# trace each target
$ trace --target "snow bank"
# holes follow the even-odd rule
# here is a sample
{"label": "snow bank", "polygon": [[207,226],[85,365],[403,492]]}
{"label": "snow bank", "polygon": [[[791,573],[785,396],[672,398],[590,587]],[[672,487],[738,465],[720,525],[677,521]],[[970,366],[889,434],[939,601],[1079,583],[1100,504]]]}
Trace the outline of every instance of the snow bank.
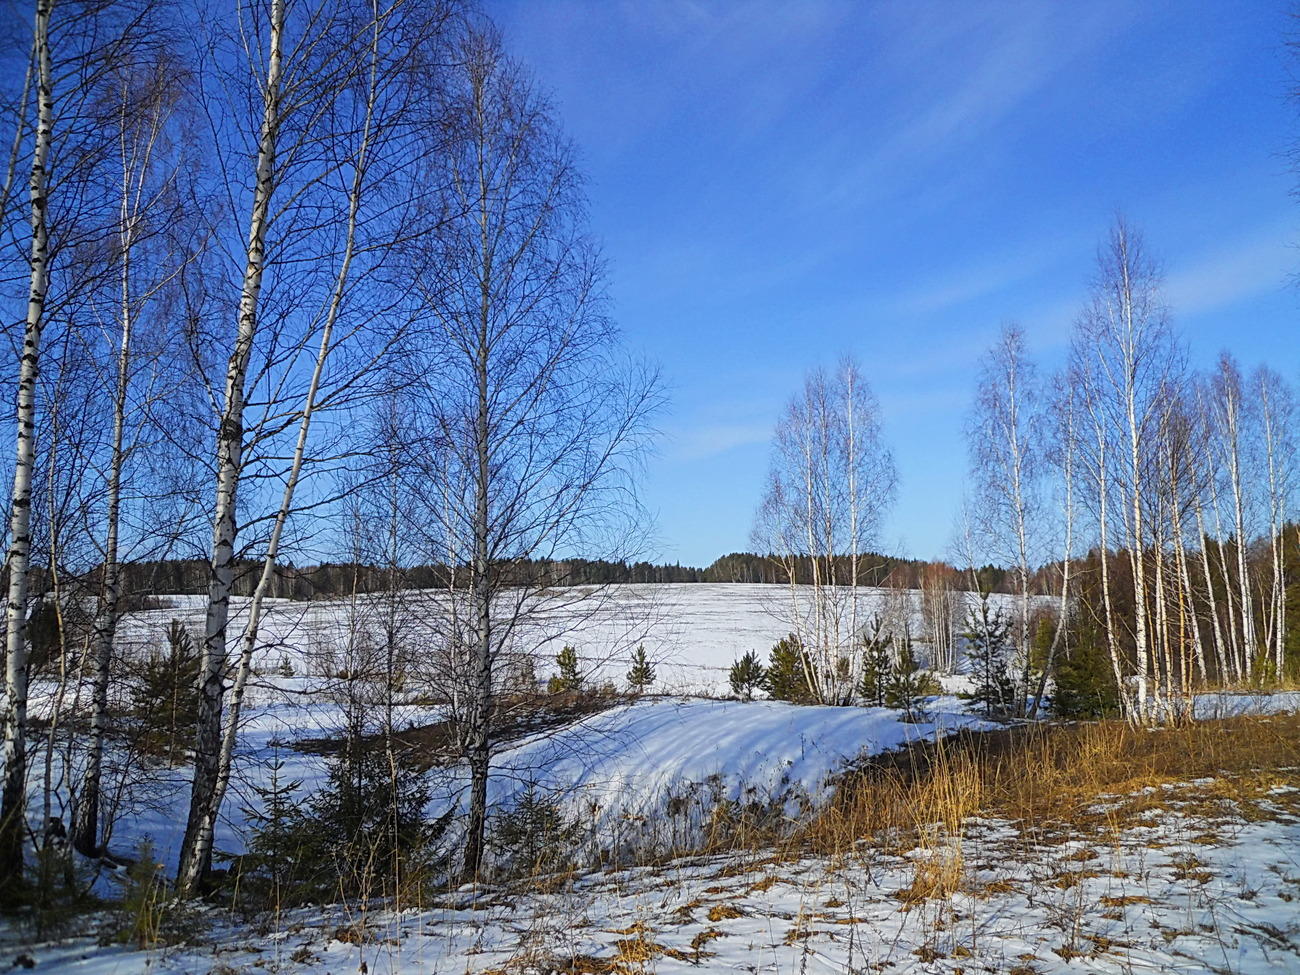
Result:
{"label": "snow bank", "polygon": [[[768,701],[742,702],[673,698],[645,699],[587,717],[556,731],[531,737],[495,757],[488,798],[497,809],[510,810],[527,790],[549,798],[585,824],[589,846],[604,854],[692,845],[721,803],[734,803],[766,816],[793,818],[828,799],[834,775],[854,760],[964,728],[987,728],[991,725],[964,712],[956,698],[935,698],[923,723],[904,723],[899,711],[883,708],[808,706]],[[447,810],[446,801],[463,802],[464,771],[456,768],[443,781],[443,799],[430,812]]]}

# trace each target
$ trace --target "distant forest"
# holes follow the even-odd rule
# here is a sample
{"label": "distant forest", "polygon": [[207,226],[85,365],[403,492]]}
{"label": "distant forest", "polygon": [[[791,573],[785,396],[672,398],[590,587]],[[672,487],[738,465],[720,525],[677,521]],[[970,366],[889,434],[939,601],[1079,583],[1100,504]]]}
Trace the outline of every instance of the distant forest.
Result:
{"label": "distant forest", "polygon": [[[663,563],[575,559],[520,562],[502,568],[520,584],[561,587],[570,586],[651,583],[738,583],[789,584],[783,566],[771,556],[740,552],[723,555],[705,568]],[[351,593],[382,591],[392,585],[404,589],[427,589],[445,587],[449,572],[445,566],[431,564],[389,569],[366,564],[332,562],[309,566],[277,565],[268,596],[298,600],[337,598]],[[179,559],[122,564],[123,590],[138,601],[159,595],[207,593],[209,566],[205,559]],[[938,572],[947,578],[950,589],[972,590],[972,573],[941,563],[870,553],[859,557],[859,585],[921,588],[922,578]],[[234,595],[247,596],[252,592],[263,564],[243,559],[237,563]],[[974,572],[980,589],[1005,592],[1009,570],[988,564]],[[812,583],[812,565],[806,559],[795,567],[799,584]],[[850,576],[848,556],[837,567],[838,577],[846,583]]]}

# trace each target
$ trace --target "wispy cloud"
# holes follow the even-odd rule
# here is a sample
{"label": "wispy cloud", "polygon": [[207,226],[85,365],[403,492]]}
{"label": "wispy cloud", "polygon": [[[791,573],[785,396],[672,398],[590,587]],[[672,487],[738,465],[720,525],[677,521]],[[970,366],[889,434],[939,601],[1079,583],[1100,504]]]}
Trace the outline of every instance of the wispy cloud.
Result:
{"label": "wispy cloud", "polygon": [[684,461],[695,461],[713,458],[738,448],[766,443],[771,439],[772,429],[771,423],[749,422],[715,423],[695,426],[678,431],[674,437],[670,454],[673,459]]}
{"label": "wispy cloud", "polygon": [[1224,308],[1245,299],[1283,290],[1296,265],[1295,228],[1289,225],[1269,227],[1203,254],[1175,268],[1166,278],[1166,294],[1175,315],[1189,317]]}
{"label": "wispy cloud", "polygon": [[[871,115],[883,120],[882,137],[874,150],[846,167],[843,153],[827,160],[829,171],[816,174],[817,199],[843,206],[894,195],[927,178],[936,164],[947,163],[1016,114],[1054,78],[1069,71],[1073,62],[1124,29],[1129,19],[1121,6],[1063,7],[1040,3],[997,5],[945,3],[918,8],[910,4],[891,59],[897,62],[889,97],[871,103]],[[978,164],[978,156],[966,164]]]}
{"label": "wispy cloud", "polygon": [[990,257],[945,269],[894,295],[890,302],[891,310],[899,314],[922,316],[949,310],[979,299],[1003,292],[1035,276],[1056,262],[1067,248],[1063,237],[1056,235],[1047,240],[1036,240]]}

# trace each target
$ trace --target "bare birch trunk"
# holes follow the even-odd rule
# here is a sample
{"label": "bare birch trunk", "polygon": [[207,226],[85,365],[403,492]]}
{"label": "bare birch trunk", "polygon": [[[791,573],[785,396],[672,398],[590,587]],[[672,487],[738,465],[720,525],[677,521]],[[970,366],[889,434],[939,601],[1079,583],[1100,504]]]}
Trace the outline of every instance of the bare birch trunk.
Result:
{"label": "bare birch trunk", "polygon": [[90,654],[94,669],[92,692],[91,731],[71,838],[73,846],[87,856],[101,853],[100,830],[101,783],[104,742],[108,720],[108,693],[113,650],[120,614],[120,582],[119,545],[122,479],[126,456],[125,441],[129,389],[131,383],[136,294],[132,262],[138,242],[138,227],[149,202],[145,198],[145,184],[167,110],[160,101],[150,105],[143,138],[131,130],[136,123],[130,116],[133,107],[124,80],[119,111],[119,147],[122,179],[116,230],[120,249],[118,284],[118,350],[113,398],[113,418],[105,502],[105,531],[100,592],[93,625]]}
{"label": "bare birch trunk", "polygon": [[190,808],[178,869],[178,890],[185,895],[194,894],[209,865],[211,829],[216,817],[212,805],[218,787],[222,738],[222,711],[228,665],[227,632],[235,569],[236,499],[243,457],[245,381],[258,321],[258,303],[264,272],[265,250],[280,125],[280,97],[285,0],[272,0],[266,81],[263,92],[264,112],[261,128],[236,337],[228,363],[222,412],[217,437],[213,546],[203,648],[200,663],[200,691]]}
{"label": "bare birch trunk", "polygon": [[1119,693],[1122,710],[1128,719],[1133,720],[1133,704],[1125,687],[1122,661],[1120,655],[1113,604],[1109,564],[1109,535],[1107,498],[1109,490],[1108,476],[1106,464],[1106,444],[1104,428],[1099,422],[1096,426],[1098,442],[1098,465],[1097,470],[1099,509],[1099,525],[1102,589],[1107,645],[1113,673]]}
{"label": "bare birch trunk", "polygon": [[1241,612],[1242,664],[1243,675],[1248,679],[1253,671],[1256,643],[1253,599],[1251,593],[1250,579],[1246,563],[1245,490],[1243,485],[1240,444],[1240,387],[1235,368],[1225,360],[1221,367],[1223,371],[1223,402],[1227,457],[1232,498],[1239,596]]}
{"label": "bare birch trunk", "polygon": [[6,610],[4,741],[3,745],[4,781],[0,802],[0,877],[8,878],[4,883],[21,882],[26,808],[26,763],[28,652],[26,633],[31,540],[30,535],[36,399],[46,298],[49,286],[49,256],[47,179],[54,121],[53,75],[49,40],[53,0],[37,0],[33,35],[37,66],[37,124],[29,189],[31,241],[27,308],[17,386],[17,433],[11,502],[10,539],[7,557],[8,595]]}
{"label": "bare birch trunk", "polygon": [[1218,601],[1214,592],[1212,568],[1208,550],[1208,538],[1206,531],[1202,503],[1198,497],[1193,504],[1200,544],[1201,560],[1206,589],[1206,597],[1210,612],[1213,639],[1219,676],[1221,681],[1228,671],[1227,649],[1223,633],[1223,629],[1218,609]]}

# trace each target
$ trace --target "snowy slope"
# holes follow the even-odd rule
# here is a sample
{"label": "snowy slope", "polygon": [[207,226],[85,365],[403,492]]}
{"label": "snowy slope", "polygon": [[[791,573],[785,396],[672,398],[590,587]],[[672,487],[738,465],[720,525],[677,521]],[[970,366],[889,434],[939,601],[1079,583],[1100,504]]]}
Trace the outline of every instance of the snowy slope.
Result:
{"label": "snowy slope", "polygon": [[[619,705],[566,726],[517,741],[494,757],[488,799],[497,811],[509,810],[528,787],[585,823],[585,853],[688,846],[697,839],[700,826],[721,800],[756,802],[790,816],[827,798],[829,778],[853,759],[899,747],[908,741],[983,723],[962,712],[956,698],[936,699],[928,723],[903,724],[899,712],[880,708],[803,706],[774,702],[745,702],[656,697]],[[345,718],[339,705],[310,695],[293,694],[278,704],[252,707],[237,753],[231,788],[218,829],[217,847],[224,852],[241,852],[247,844],[247,811],[262,808],[258,787],[298,780],[303,798],[326,784],[328,758],[293,748],[295,741],[341,736]],[[158,857],[171,864],[178,852],[189,795],[189,769],[156,767],[126,795],[113,847],[127,852],[148,836]],[[431,820],[466,802],[467,772],[463,766],[429,770],[433,796],[425,812]],[[437,709],[404,707],[394,716],[398,727],[433,723],[442,716]],[[33,760],[33,803],[39,797],[44,751]],[[55,782],[62,780],[62,756],[54,755]],[[57,797],[53,813],[69,820]],[[32,808],[33,823],[43,812]],[[674,815],[661,815],[670,804]]]}
{"label": "snowy slope", "polygon": [[[497,755],[489,792],[491,803],[508,810],[527,787],[551,796],[590,825],[592,852],[690,847],[702,825],[722,800],[756,805],[779,816],[797,817],[805,805],[818,806],[829,796],[831,778],[857,757],[877,754],[960,728],[991,727],[964,712],[956,698],[936,698],[927,712],[928,722],[902,723],[899,711],[882,708],[805,706],[763,701],[749,702],[670,698],[641,700],[593,715],[553,733],[532,737]],[[457,801],[466,780],[459,769],[443,781],[443,801]]]}

